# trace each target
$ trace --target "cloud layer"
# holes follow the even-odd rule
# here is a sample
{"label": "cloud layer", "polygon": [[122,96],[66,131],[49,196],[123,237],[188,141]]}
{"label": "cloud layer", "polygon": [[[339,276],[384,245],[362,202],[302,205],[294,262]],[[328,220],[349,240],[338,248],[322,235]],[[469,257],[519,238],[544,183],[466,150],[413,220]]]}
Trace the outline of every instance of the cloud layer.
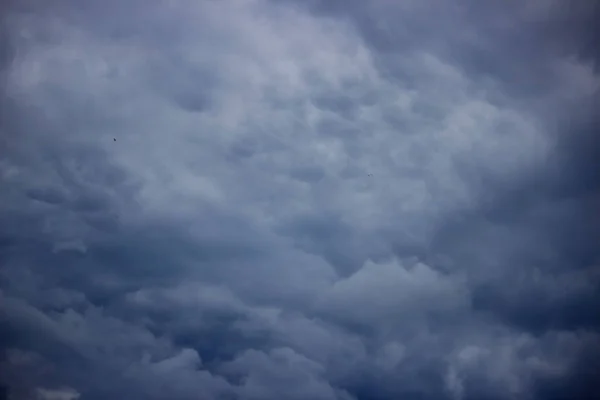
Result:
{"label": "cloud layer", "polygon": [[5,4],[1,16],[0,223],[0,381],[16,399],[256,399],[526,399],[593,398],[599,394],[592,379],[600,367],[599,298],[599,121],[596,113],[600,81],[594,43],[596,3],[589,1],[565,11],[558,1],[335,1],[248,0],[240,1],[28,1]]}

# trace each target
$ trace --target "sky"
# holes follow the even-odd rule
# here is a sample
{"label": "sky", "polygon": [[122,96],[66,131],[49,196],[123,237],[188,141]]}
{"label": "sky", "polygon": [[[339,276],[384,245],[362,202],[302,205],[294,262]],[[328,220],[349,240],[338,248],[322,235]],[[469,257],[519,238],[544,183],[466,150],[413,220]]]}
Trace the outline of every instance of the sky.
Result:
{"label": "sky", "polygon": [[600,374],[600,117],[595,112],[600,94],[599,3],[594,0],[458,0],[343,0],[5,0],[0,11],[0,382],[12,399],[284,400],[544,400],[600,398],[596,377]]}

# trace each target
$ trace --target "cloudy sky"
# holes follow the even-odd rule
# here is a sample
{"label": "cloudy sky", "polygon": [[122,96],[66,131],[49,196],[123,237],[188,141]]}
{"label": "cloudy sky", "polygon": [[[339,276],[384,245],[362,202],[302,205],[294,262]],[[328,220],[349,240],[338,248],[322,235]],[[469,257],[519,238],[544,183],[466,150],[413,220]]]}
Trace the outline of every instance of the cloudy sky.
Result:
{"label": "cloudy sky", "polygon": [[2,3],[0,30],[0,383],[17,399],[263,400],[532,399],[599,398],[595,378],[600,371],[600,148],[599,119],[594,113],[600,91],[600,60],[596,48],[598,1],[292,0],[16,0]]}

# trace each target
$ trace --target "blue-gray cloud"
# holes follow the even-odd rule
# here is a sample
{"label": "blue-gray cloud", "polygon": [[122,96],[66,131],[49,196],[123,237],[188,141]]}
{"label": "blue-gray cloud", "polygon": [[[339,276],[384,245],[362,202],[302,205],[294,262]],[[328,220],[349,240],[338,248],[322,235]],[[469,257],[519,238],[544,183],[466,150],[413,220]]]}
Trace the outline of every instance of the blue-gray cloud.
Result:
{"label": "blue-gray cloud", "polygon": [[0,115],[0,382],[15,398],[148,399],[552,399],[598,395],[593,379],[600,351],[598,241],[599,161],[597,102],[600,84],[594,41],[596,6],[592,1],[566,10],[556,1],[427,2],[250,0],[246,1],[29,1],[2,5],[0,52],[2,88]]}

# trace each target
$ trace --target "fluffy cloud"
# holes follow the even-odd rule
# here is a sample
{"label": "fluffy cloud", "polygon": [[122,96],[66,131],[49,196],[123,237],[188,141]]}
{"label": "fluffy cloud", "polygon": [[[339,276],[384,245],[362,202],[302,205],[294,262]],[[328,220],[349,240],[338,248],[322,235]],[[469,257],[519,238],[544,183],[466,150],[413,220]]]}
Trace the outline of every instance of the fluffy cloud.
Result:
{"label": "fluffy cloud", "polygon": [[593,7],[564,11],[557,1],[512,2],[320,1],[262,0],[228,1],[28,1],[3,5],[1,20],[0,197],[0,381],[16,398],[89,399],[295,399],[498,398],[547,399],[591,395],[600,343],[596,313],[598,299],[598,120],[593,111],[600,87],[597,56],[588,44],[593,34]]}

